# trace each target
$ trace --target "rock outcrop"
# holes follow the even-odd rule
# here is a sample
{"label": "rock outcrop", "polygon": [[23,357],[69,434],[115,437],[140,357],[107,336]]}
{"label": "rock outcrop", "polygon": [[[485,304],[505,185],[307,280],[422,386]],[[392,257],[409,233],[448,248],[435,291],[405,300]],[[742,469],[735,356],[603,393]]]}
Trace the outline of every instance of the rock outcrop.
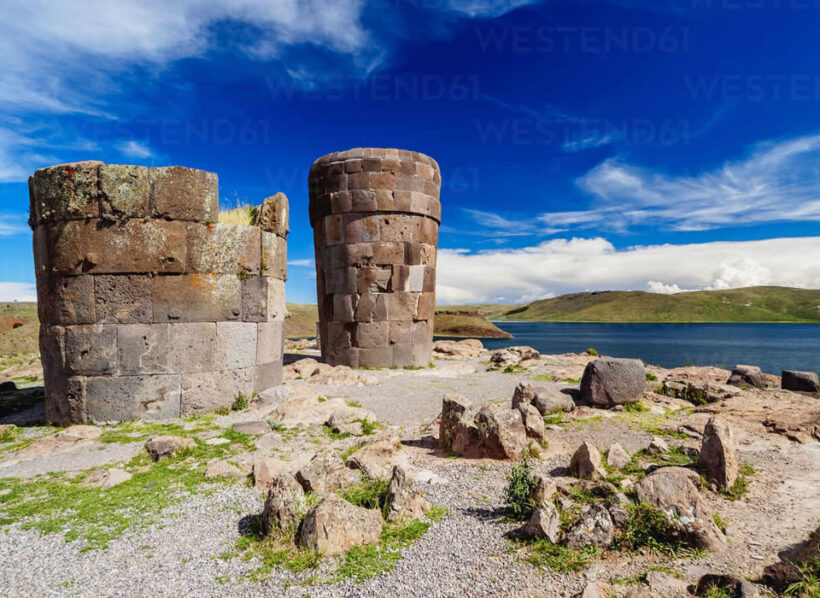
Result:
{"label": "rock outcrop", "polygon": [[631,457],[619,443],[613,443],[610,447],[607,453],[607,465],[616,469],[621,469],[631,462]]}
{"label": "rock outcrop", "polygon": [[466,339],[461,341],[445,340],[439,340],[434,342],[433,347],[434,354],[455,358],[459,358],[466,359],[480,356],[484,349],[482,342],[476,339]]}
{"label": "rock outcrop", "polygon": [[574,549],[578,549],[588,546],[594,546],[600,548],[604,548],[610,545],[614,538],[614,526],[608,510],[603,505],[593,504],[583,508],[577,521],[568,528],[565,534],[564,540],[567,546]]}
{"label": "rock outcrop", "polygon": [[296,478],[305,491],[315,493],[326,493],[338,490],[342,490],[356,483],[360,477],[357,472],[347,468],[338,453],[332,452],[325,452],[317,455],[296,473]]}
{"label": "rock outcrop", "polygon": [[333,555],[342,553],[357,545],[362,545],[377,542],[381,534],[383,523],[379,509],[367,509],[353,505],[333,493],[324,498],[306,514],[299,529],[298,540],[300,545],[317,551],[325,555]]}
{"label": "rock outcrop", "polygon": [[401,441],[397,434],[390,429],[376,436],[373,441],[354,452],[347,458],[346,465],[351,468],[358,470],[371,479],[390,478],[393,467],[399,459],[401,448]]}
{"label": "rock outcrop", "polygon": [[582,400],[592,405],[607,407],[635,402],[640,399],[645,389],[646,383],[645,368],[643,362],[637,359],[600,358],[589,362],[585,368],[580,387],[580,395]]}
{"label": "rock outcrop", "polygon": [[727,384],[740,387],[747,386],[758,388],[764,388],[768,386],[766,377],[758,366],[744,365],[736,365],[727,381]]}
{"label": "rock outcrop", "polygon": [[389,521],[396,521],[417,519],[423,517],[432,505],[415,489],[412,480],[408,479],[403,469],[399,466],[394,465],[385,501],[385,519]]}
{"label": "rock outcrop", "polygon": [[576,451],[572,456],[569,468],[571,474],[581,479],[592,480],[601,479],[607,476],[603,467],[600,454],[596,447],[588,442],[584,442]]}
{"label": "rock outcrop", "polygon": [[653,472],[640,481],[635,487],[639,501],[648,503],[663,513],[679,536],[697,547],[712,551],[722,551],[726,546],[726,539],[713,520],[713,513],[701,496],[697,485],[699,481],[698,474],[688,469],[677,467],[664,467]]}

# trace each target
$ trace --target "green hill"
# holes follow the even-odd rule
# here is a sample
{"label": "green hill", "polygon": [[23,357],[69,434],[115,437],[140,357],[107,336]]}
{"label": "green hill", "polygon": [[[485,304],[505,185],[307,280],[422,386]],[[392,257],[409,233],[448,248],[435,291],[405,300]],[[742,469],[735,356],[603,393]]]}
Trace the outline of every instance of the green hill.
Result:
{"label": "green hill", "polygon": [[685,292],[669,295],[635,291],[608,291],[577,293],[536,301],[528,305],[514,308],[492,319],[500,320],[588,322],[814,322],[820,323],[820,290],[813,290],[782,287],[749,287],[729,290]]}

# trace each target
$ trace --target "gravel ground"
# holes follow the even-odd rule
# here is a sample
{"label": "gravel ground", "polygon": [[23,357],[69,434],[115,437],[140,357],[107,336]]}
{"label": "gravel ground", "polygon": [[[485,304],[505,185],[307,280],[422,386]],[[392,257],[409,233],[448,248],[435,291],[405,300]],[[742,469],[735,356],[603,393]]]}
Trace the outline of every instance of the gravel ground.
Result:
{"label": "gravel ground", "polygon": [[[155,524],[131,530],[109,543],[108,550],[81,552],[82,542],[66,542],[61,533],[43,535],[18,525],[0,528],[0,557],[3,563],[0,590],[2,596],[308,596],[422,596],[426,598],[457,596],[571,596],[581,591],[589,580],[641,574],[650,564],[662,562],[693,580],[707,570],[756,576],[764,565],[775,561],[778,552],[804,539],[820,518],[820,444],[800,445],[741,423],[735,427],[741,461],[753,463],[757,469],[747,499],[734,502],[707,492],[709,503],[728,521],[730,548],[725,553],[692,560],[665,560],[651,556],[612,555],[579,574],[544,573],[521,560],[504,536],[517,526],[502,521],[504,482],[510,463],[445,458],[432,449],[420,427],[437,417],[444,392],[458,392],[476,401],[507,400],[519,380],[550,370],[557,377],[578,377],[584,358],[577,357],[546,365],[524,376],[498,373],[464,373],[465,361],[448,373],[445,361],[439,371],[386,372],[381,385],[361,387],[316,387],[321,394],[351,398],[376,413],[380,420],[403,426],[402,435],[412,468],[432,470],[441,480],[424,486],[429,501],[448,508],[450,513],[403,553],[393,572],[359,583],[324,584],[336,565],[327,558],[318,569],[296,574],[277,568],[264,583],[250,582],[243,578],[259,564],[236,557],[225,560],[218,555],[232,549],[247,518],[262,511],[263,496],[251,488],[216,486],[207,497],[200,493],[166,510]],[[572,450],[583,440],[590,440],[603,449],[618,440],[631,452],[649,444],[650,433],[609,417],[612,413],[580,409],[580,415],[605,416],[584,424],[550,432],[550,447],[535,467],[546,474],[562,475]],[[140,443],[104,447],[94,445],[6,468],[0,475],[30,476],[47,471],[89,468],[125,460],[140,449]],[[221,426],[261,415],[266,408],[216,418]],[[698,440],[670,440],[670,444],[697,447]],[[468,366],[481,368],[473,359]]]}

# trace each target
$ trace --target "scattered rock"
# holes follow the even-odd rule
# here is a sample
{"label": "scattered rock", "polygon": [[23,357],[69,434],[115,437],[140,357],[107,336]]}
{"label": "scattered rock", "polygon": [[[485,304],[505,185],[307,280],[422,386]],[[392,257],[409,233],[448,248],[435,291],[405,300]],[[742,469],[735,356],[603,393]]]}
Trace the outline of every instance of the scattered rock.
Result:
{"label": "scattered rock", "polygon": [[498,367],[515,366],[520,362],[520,356],[506,349],[501,349],[491,352],[490,361]]}
{"label": "scattered rock", "polygon": [[645,389],[646,383],[644,363],[639,359],[631,359],[601,358],[589,362],[585,368],[580,387],[581,399],[589,404],[608,407],[630,403],[639,400]]}
{"label": "scattered rock", "polygon": [[357,482],[359,477],[356,473],[346,467],[340,456],[335,452],[325,452],[317,455],[306,465],[297,471],[296,478],[306,492],[325,493],[343,489]]}
{"label": "scattered rock", "polygon": [[703,596],[708,594],[712,588],[718,588],[723,590],[731,598],[756,598],[762,595],[755,585],[737,576],[724,574],[705,574],[699,580],[695,592],[696,596]]}
{"label": "scattered rock", "polygon": [[254,444],[257,449],[265,451],[284,448],[286,444],[279,433],[273,432],[268,432],[255,439]]}
{"label": "scattered rock", "polygon": [[546,387],[540,386],[535,388],[535,396],[532,403],[542,415],[547,415],[559,411],[566,412],[570,412],[574,410],[575,404],[570,394],[567,393],[553,387]]}
{"label": "scattered rock", "polygon": [[39,438],[28,445],[16,451],[1,463],[5,466],[12,465],[35,458],[45,457],[55,453],[74,449],[91,443],[98,439],[103,432],[99,427],[91,425],[74,425],[56,433]]}
{"label": "scattered rock", "polygon": [[252,470],[255,488],[270,488],[275,478],[288,472],[288,464],[275,458],[268,457],[254,460]]}
{"label": "scattered rock", "polygon": [[534,504],[539,505],[543,503],[551,502],[551,500],[557,489],[555,482],[549,477],[543,474],[537,473],[534,474],[535,484],[530,492],[528,497]]}
{"label": "scattered rock", "polygon": [[571,474],[578,478],[588,480],[601,479],[606,477],[606,473],[602,465],[600,453],[590,442],[584,442],[575,452],[572,457],[569,468]]}
{"label": "scattered rock", "polygon": [[353,407],[347,404],[344,399],[337,398],[322,400],[316,393],[293,397],[283,402],[270,412],[269,417],[272,421],[287,427],[305,427],[328,424],[332,427],[342,423],[348,423],[358,419],[368,418],[372,421],[376,421],[375,415],[370,411],[357,407]]}
{"label": "scattered rock", "polygon": [[269,535],[274,531],[288,532],[295,531],[299,524],[299,518],[305,503],[305,495],[303,489],[291,475],[279,475],[272,480],[264,505],[262,516],[262,521],[265,535]]}
{"label": "scattered rock", "polygon": [[344,552],[355,546],[378,542],[382,529],[382,516],[378,509],[367,509],[355,506],[332,493],[323,499],[305,515],[299,530],[299,543],[303,546],[316,550],[325,555],[332,555]]}
{"label": "scattered rock", "polygon": [[631,502],[625,494],[619,492],[615,494],[609,503],[608,508],[611,518],[616,527],[623,529],[625,527],[628,519],[629,518]]}
{"label": "scattered rock", "polygon": [[545,426],[543,418],[538,410],[532,404],[521,404],[519,408],[525,428],[526,435],[541,444],[546,439]]}
{"label": "scattered rock", "polygon": [[532,384],[524,382],[520,382],[516,387],[513,394],[511,402],[511,409],[517,409],[522,405],[531,405],[535,397],[535,390]]}
{"label": "scattered rock", "polygon": [[440,425],[440,433],[439,444],[442,449],[470,458],[485,458],[518,460],[527,446],[527,436],[522,417],[518,410],[506,409],[495,410],[487,404],[477,411],[470,401],[459,395],[448,394],[444,396]]}
{"label": "scattered rock", "polygon": [[646,582],[651,596],[662,596],[665,598],[687,598],[691,595],[688,590],[689,584],[684,580],[669,574],[658,571],[649,571],[646,575]]}
{"label": "scattered rock", "polygon": [[594,582],[591,582],[586,585],[584,589],[580,595],[580,598],[607,598],[608,594],[608,587]]}
{"label": "scattered rock", "polygon": [[346,465],[353,469],[359,470],[367,477],[373,479],[390,478],[393,467],[399,457],[399,453],[401,449],[401,441],[397,434],[389,430],[378,434],[373,441],[354,452],[346,461]]}
{"label": "scattered rock", "polygon": [[233,431],[238,433],[252,435],[261,435],[271,432],[271,427],[266,421],[249,421],[238,423],[233,425]]}
{"label": "scattered rock", "polygon": [[609,466],[617,469],[621,469],[631,463],[631,457],[619,443],[613,443],[608,450],[606,459]]}
{"label": "scattered rock", "polygon": [[586,505],[581,512],[579,519],[567,529],[564,540],[567,546],[574,549],[580,549],[587,546],[592,546],[603,548],[608,546],[612,543],[614,536],[614,528],[612,519],[607,509],[600,504]]}
{"label": "scattered rock", "polygon": [[702,468],[707,479],[721,489],[725,489],[733,485],[738,475],[738,462],[733,433],[731,428],[725,421],[713,416],[708,422],[705,428],[701,446],[699,463]]}
{"label": "scattered rock", "polygon": [[783,370],[781,376],[781,388],[785,390],[813,393],[820,393],[820,380],[817,373],[813,372],[803,371]]}
{"label": "scattered rock", "polygon": [[283,380],[288,381],[300,379],[308,381],[315,384],[335,386],[367,386],[381,383],[378,378],[357,371],[345,365],[331,366],[317,361],[311,358],[305,358],[283,367]]}
{"label": "scattered rock", "polygon": [[97,470],[91,473],[85,480],[85,484],[93,486],[97,486],[104,490],[112,487],[131,479],[132,475],[124,470],[116,468],[105,470]]}
{"label": "scattered rock", "polygon": [[554,504],[550,500],[540,504],[533,512],[531,516],[521,530],[521,534],[528,538],[539,539],[545,538],[554,543],[559,542],[560,532],[560,516]]}
{"label": "scattered rock", "polygon": [[11,381],[5,381],[0,384],[0,393],[12,392],[17,390],[17,386],[15,382]]}
{"label": "scattered rock", "polygon": [[196,447],[196,443],[193,439],[184,437],[167,435],[154,437],[145,442],[144,446],[154,462],[169,457],[173,454],[183,450]]}
{"label": "scattered rock", "polygon": [[385,508],[385,519],[389,521],[409,520],[421,518],[430,509],[431,505],[421,494],[414,489],[412,480],[408,479],[404,471],[400,466],[396,465],[392,470],[391,478],[386,497]]}
{"label": "scattered rock", "polygon": [[217,460],[211,462],[208,464],[204,473],[204,477],[208,479],[226,477],[232,478],[236,480],[242,480],[246,478],[246,475],[235,465],[224,460]]}
{"label": "scattered rock", "polygon": [[764,579],[766,583],[781,592],[785,591],[789,585],[801,580],[801,572],[798,566],[813,562],[820,558],[820,526],[809,537],[808,542],[798,550],[781,561],[768,566],[764,570]]}
{"label": "scattered rock", "polygon": [[639,501],[648,503],[665,514],[677,533],[684,539],[699,547],[715,552],[723,550],[726,546],[726,539],[714,522],[711,510],[700,495],[698,488],[699,477],[696,472],[680,467],[663,467],[649,474],[636,485],[636,490]]}
{"label": "scattered rock", "polygon": [[355,420],[354,422],[338,424],[333,427],[332,430],[335,434],[347,434],[357,436],[363,435],[363,430],[362,423]]}
{"label": "scattered rock", "polygon": [[647,449],[649,453],[659,454],[663,454],[669,452],[669,447],[665,440],[658,436],[653,436]]}
{"label": "scattered rock", "polygon": [[433,352],[437,354],[458,358],[469,358],[478,357],[484,350],[482,342],[476,339],[466,339],[461,341],[443,340],[435,341],[433,345]]}
{"label": "scattered rock", "polygon": [[764,388],[768,385],[766,377],[762,372],[758,366],[744,365],[736,365],[727,381],[727,384],[740,387],[745,386],[749,386],[759,388]]}

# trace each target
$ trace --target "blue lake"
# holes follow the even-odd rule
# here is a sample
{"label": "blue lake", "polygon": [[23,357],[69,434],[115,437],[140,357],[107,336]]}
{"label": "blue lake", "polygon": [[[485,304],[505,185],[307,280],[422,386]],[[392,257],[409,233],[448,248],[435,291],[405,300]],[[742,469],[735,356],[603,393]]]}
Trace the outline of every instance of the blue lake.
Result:
{"label": "blue lake", "polygon": [[737,363],[757,365],[766,372],[779,375],[782,369],[820,371],[820,324],[656,324],[598,323],[519,322],[495,322],[499,327],[513,335],[513,339],[484,339],[484,345],[491,349],[514,345],[529,345],[544,353],[582,352],[593,347],[601,353],[615,357],[636,357],[647,363],[669,368],[688,364],[721,366],[730,369]]}

